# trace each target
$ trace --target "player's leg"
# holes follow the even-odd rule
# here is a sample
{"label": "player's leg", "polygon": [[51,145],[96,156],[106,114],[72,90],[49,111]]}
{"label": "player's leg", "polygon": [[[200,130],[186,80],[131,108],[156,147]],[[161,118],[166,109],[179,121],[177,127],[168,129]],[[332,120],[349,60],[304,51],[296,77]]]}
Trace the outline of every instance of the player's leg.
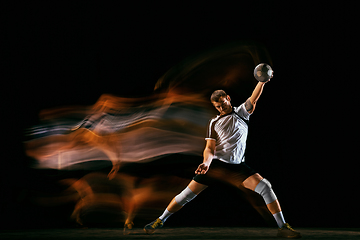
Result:
{"label": "player's leg", "polygon": [[146,233],[151,234],[158,228],[162,227],[164,223],[167,219],[169,217],[174,213],[180,210],[184,205],[192,200],[201,192],[207,188],[207,186],[205,185],[192,180],[186,188],[180,193],[174,197],[165,210],[161,216],[154,221],[149,224],[146,225],[144,229]]}
{"label": "player's leg", "polygon": [[193,180],[192,180],[189,184],[181,193],[174,197],[168,206],[167,209],[169,212],[174,213],[181,209],[185,204],[189,202],[193,199],[201,192],[207,188],[207,186],[203,184],[201,184]]}
{"label": "player's leg", "polygon": [[243,185],[244,187],[256,192],[262,196],[269,210],[273,215],[279,227],[278,237],[295,238],[299,238],[301,237],[300,233],[295,231],[291,228],[289,224],[287,224],[284,218],[283,214],[281,210],[280,204],[275,194],[269,181],[263,178],[260,174],[256,173],[244,180]]}
{"label": "player's leg", "polygon": [[257,173],[249,177],[243,182],[243,186],[246,188],[256,192],[260,194],[264,199],[270,212],[273,214],[275,214],[279,212],[281,212],[281,208],[276,196],[272,189],[270,182],[263,178],[260,174]]}

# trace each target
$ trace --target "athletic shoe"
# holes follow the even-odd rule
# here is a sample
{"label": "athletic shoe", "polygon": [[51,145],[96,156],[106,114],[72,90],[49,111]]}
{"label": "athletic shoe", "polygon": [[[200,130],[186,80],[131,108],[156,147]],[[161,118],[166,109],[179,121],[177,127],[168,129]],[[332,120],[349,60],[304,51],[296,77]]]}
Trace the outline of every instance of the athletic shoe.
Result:
{"label": "athletic shoe", "polygon": [[277,237],[288,238],[301,238],[301,234],[293,229],[288,223],[285,223],[283,227],[278,229]]}
{"label": "athletic shoe", "polygon": [[127,219],[124,225],[124,235],[129,234],[132,229],[133,229],[134,223],[131,221],[130,221]]}
{"label": "athletic shoe", "polygon": [[156,229],[161,228],[163,225],[163,223],[161,219],[157,218],[156,220],[148,224],[144,227],[144,231],[148,234],[152,234],[154,233]]}
{"label": "athletic shoe", "polygon": [[128,219],[127,219],[124,224],[124,228],[131,229],[133,228],[134,223]]}

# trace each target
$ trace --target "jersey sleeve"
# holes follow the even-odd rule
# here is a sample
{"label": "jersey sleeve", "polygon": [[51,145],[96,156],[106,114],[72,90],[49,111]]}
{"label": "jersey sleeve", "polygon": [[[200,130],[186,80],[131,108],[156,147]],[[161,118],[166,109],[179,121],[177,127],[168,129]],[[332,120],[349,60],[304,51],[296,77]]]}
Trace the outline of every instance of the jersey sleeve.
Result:
{"label": "jersey sleeve", "polygon": [[216,141],[217,137],[217,134],[214,127],[215,125],[215,120],[213,119],[211,119],[208,124],[207,128],[207,132],[205,140],[212,139]]}
{"label": "jersey sleeve", "polygon": [[246,110],[245,106],[245,102],[238,107],[239,108],[234,109],[237,113],[238,115],[247,120],[249,120],[251,114]]}

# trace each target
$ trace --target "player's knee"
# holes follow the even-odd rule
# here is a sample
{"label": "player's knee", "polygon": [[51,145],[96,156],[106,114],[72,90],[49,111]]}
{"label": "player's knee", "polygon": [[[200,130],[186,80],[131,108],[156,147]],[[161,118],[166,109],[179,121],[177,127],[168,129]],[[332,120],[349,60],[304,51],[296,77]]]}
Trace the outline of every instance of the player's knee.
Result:
{"label": "player's knee", "polygon": [[255,193],[256,192],[262,196],[266,204],[268,204],[273,202],[278,199],[277,198],[272,188],[272,186],[268,180],[264,178],[258,183],[258,184],[255,189]]}
{"label": "player's knee", "polygon": [[179,205],[183,206],[187,203],[194,199],[197,195],[191,191],[192,190],[188,187],[186,187],[181,193],[176,196],[175,195],[175,200]]}

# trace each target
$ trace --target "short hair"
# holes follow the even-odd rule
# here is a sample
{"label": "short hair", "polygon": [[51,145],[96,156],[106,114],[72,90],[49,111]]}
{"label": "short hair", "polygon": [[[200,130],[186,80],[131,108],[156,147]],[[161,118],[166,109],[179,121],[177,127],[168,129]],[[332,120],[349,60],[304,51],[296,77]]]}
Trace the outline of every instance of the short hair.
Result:
{"label": "short hair", "polygon": [[210,99],[212,103],[213,102],[219,102],[220,98],[222,97],[226,97],[227,95],[225,91],[223,90],[217,90],[213,92]]}

